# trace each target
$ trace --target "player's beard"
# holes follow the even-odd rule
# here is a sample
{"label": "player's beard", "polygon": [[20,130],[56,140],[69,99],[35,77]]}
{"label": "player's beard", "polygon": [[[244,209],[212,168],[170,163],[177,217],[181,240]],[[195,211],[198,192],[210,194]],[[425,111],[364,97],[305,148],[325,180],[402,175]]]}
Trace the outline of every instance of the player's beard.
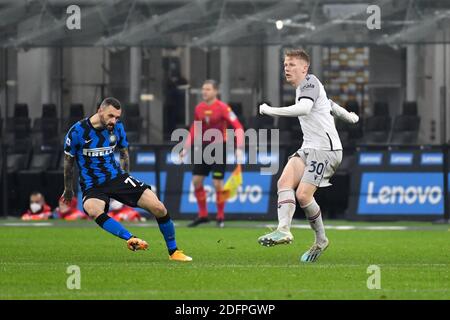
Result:
{"label": "player's beard", "polygon": [[114,128],[114,124],[108,124],[105,120],[101,118],[101,121],[103,128],[108,129],[106,130],[112,131]]}

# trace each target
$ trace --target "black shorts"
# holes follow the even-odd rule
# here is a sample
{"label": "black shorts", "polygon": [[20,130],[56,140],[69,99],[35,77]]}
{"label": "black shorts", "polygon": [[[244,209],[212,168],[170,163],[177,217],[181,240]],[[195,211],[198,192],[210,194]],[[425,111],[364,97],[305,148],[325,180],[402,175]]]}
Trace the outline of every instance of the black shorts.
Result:
{"label": "black shorts", "polygon": [[[208,176],[211,171],[214,179],[218,179],[223,180],[224,178],[225,171],[226,167],[226,150],[224,146],[221,146],[222,150],[223,150],[222,157],[221,161],[213,162],[215,163],[209,164],[205,163],[202,156],[202,163],[200,164],[194,164],[193,173],[193,175]],[[214,152],[212,155],[215,156]]]}
{"label": "black shorts", "polygon": [[105,212],[109,212],[109,207],[110,197],[130,207],[137,207],[137,204],[143,192],[151,187],[126,173],[115,178],[100,185],[91,188],[83,192],[83,205],[86,200],[93,198],[102,200],[106,203]]}

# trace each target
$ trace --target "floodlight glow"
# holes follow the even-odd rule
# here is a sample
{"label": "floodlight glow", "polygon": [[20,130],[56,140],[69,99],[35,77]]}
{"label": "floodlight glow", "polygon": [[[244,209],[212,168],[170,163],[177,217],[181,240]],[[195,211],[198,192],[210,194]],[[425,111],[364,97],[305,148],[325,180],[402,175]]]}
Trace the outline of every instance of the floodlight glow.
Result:
{"label": "floodlight glow", "polygon": [[284,24],[282,20],[277,20],[275,24],[277,29],[277,30],[281,30],[284,26]]}

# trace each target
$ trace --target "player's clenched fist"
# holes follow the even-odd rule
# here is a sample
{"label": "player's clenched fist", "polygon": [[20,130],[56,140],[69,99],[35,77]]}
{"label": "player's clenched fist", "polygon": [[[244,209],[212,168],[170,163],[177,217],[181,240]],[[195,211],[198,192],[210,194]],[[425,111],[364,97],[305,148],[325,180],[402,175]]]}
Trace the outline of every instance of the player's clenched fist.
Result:
{"label": "player's clenched fist", "polygon": [[260,105],[259,108],[259,112],[261,115],[265,114],[265,112],[270,106],[265,103],[264,103]]}
{"label": "player's clenched fist", "polygon": [[352,112],[350,112],[349,118],[352,124],[353,123],[357,123],[359,121],[359,117],[356,113]]}

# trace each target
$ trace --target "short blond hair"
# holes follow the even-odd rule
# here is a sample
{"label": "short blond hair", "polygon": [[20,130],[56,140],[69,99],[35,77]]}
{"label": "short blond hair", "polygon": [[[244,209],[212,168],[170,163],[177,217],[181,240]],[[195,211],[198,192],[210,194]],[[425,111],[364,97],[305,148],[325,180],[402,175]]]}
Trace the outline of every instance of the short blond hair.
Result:
{"label": "short blond hair", "polygon": [[297,58],[305,61],[309,66],[310,64],[310,58],[308,54],[305,50],[301,49],[292,49],[287,51],[286,50],[285,57]]}

